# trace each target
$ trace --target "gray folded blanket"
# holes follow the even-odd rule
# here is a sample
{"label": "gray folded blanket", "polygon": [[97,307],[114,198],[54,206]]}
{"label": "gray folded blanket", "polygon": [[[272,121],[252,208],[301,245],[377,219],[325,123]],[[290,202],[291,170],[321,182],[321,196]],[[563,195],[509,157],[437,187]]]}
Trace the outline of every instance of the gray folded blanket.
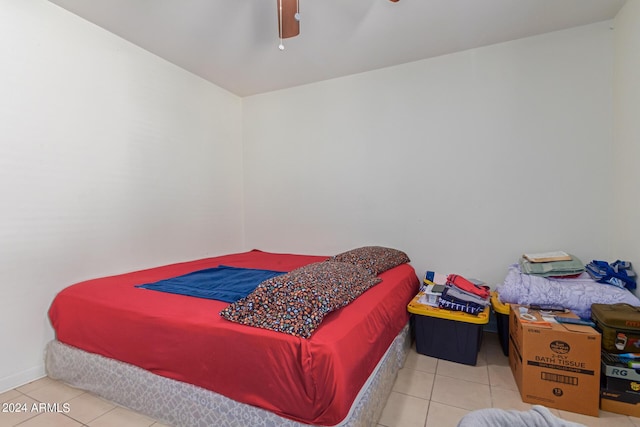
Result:
{"label": "gray folded blanket", "polygon": [[539,405],[534,405],[531,410],[527,411],[505,410],[494,408],[482,409],[470,412],[459,421],[457,427],[587,427],[582,424],[564,420],[553,415],[546,407]]}

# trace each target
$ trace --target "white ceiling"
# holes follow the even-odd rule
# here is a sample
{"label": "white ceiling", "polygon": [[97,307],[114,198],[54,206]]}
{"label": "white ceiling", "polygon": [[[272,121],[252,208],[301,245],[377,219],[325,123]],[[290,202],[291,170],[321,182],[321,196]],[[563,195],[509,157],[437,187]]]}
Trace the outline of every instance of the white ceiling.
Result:
{"label": "white ceiling", "polygon": [[386,0],[299,0],[301,17],[300,36],[284,40],[285,50],[279,51],[276,0],[49,0],[54,3],[241,97],[404,63],[477,47],[605,20],[613,18],[626,0],[401,0],[396,3]]}

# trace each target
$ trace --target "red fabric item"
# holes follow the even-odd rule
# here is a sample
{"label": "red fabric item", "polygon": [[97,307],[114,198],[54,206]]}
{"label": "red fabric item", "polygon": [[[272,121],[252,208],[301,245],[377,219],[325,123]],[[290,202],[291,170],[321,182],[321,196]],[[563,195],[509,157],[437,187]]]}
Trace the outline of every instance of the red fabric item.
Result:
{"label": "red fabric item", "polygon": [[450,283],[463,290],[486,299],[490,297],[490,291],[488,287],[484,286],[478,286],[474,284],[465,278],[461,276],[453,274],[449,274],[447,278],[447,282]]}
{"label": "red fabric item", "polygon": [[287,418],[310,424],[335,425],[345,418],[359,391],[394,338],[408,321],[406,306],[418,290],[419,281],[411,265],[404,264],[381,274],[382,282],[367,291],[349,305],[328,315],[309,340],[227,321],[218,314],[228,303],[135,288],[136,284],[147,283],[220,265],[288,271],[328,257],[270,253],[254,251],[159,267],[131,273],[85,281],[66,288],[57,295],[48,311],[50,319],[59,341],[78,348],[135,365],[159,375],[200,386],[235,400],[266,409]]}

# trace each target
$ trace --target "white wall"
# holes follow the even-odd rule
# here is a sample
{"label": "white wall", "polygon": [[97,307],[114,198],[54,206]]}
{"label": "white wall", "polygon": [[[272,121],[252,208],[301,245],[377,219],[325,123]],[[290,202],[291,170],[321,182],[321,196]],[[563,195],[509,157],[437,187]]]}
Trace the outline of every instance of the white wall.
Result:
{"label": "white wall", "polygon": [[515,262],[523,251],[566,250],[585,260],[610,258],[612,207],[608,196],[613,184],[611,178],[613,32],[608,21],[366,73],[242,99],[245,173],[246,245],[270,250],[328,254],[367,244],[387,245],[407,251],[420,275],[427,269],[481,278],[493,285],[503,280],[508,264]]}
{"label": "white wall", "polygon": [[614,20],[615,34],[614,97],[614,157],[612,198],[615,200],[614,207],[615,216],[613,221],[615,233],[614,257],[635,262],[635,270],[640,274],[640,223],[638,219],[640,212],[640,168],[638,162],[640,158],[640,68],[640,0],[628,0]]}
{"label": "white wall", "polygon": [[43,375],[43,345],[53,337],[46,313],[53,296],[62,288],[80,280],[173,262],[242,250],[242,194],[241,99],[126,42],[43,0],[11,0],[0,2],[0,201],[0,392]]}
{"label": "white wall", "polygon": [[[621,231],[614,243],[608,225],[615,219],[628,228],[637,227],[627,209],[637,209],[637,198],[618,199],[616,216],[607,197],[614,185],[611,170],[620,171],[627,152],[637,155],[638,129],[631,119],[616,122],[616,169],[611,149],[612,133],[613,33],[606,22],[258,96],[242,100],[42,0],[0,1],[0,132],[0,292],[0,391],[42,375],[42,349],[53,335],[45,313],[55,293],[70,283],[93,277],[255,247],[266,250],[327,254],[370,243],[406,249],[419,273],[426,269],[465,274],[497,283],[523,250],[567,249],[584,259],[609,258],[613,252],[638,255],[638,244]],[[632,0],[616,21],[616,48],[628,60],[616,62],[616,93],[626,93],[638,64],[633,65],[638,17],[637,0]],[[616,96],[615,109],[638,113],[638,95]],[[637,172],[625,168],[623,178],[637,181]],[[636,190],[622,186],[626,196]]]}

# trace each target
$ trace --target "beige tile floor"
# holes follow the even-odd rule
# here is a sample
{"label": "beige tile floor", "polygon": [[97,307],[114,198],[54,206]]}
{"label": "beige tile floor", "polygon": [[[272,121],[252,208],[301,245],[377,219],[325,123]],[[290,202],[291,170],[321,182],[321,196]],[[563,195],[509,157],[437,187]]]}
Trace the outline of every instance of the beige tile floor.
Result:
{"label": "beige tile floor", "polygon": [[[498,335],[494,333],[485,333],[476,366],[470,366],[437,359],[419,354],[413,349],[408,355],[405,366],[401,369],[378,425],[388,427],[455,427],[460,418],[472,410],[491,407],[504,409],[527,410],[532,406],[522,402],[508,363],[508,359],[503,353],[499,343]],[[570,412],[552,409],[552,413],[561,418],[591,427],[640,427],[640,418],[632,417],[601,411],[598,418]]]}
{"label": "beige tile floor", "polygon": [[[506,409],[526,410],[531,406],[521,401],[506,358],[500,348],[497,334],[486,332],[476,366],[469,366],[441,360],[418,354],[413,348],[402,368],[378,424],[379,427],[440,427],[456,426],[460,418],[472,410],[491,407]],[[0,394],[1,409],[12,409],[12,412],[0,412],[0,427],[75,427],[80,426],[103,427],[133,427],[146,426],[161,427],[166,425],[148,417],[116,405],[90,394],[45,377],[7,392]],[[553,413],[562,418],[592,427],[640,427],[640,418],[631,417],[600,411],[600,417],[592,417],[553,409]],[[59,411],[32,410],[39,402],[60,404]],[[16,408],[27,410],[17,413]],[[66,407],[61,403],[69,403]]]}

